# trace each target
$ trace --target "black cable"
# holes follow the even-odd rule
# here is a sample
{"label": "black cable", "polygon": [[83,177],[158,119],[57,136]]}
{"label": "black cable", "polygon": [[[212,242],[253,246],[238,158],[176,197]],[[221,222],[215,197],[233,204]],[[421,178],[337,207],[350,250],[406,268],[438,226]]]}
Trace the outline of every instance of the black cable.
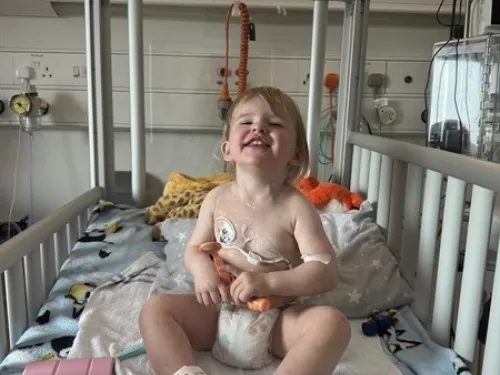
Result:
{"label": "black cable", "polygon": [[437,21],[439,25],[446,27],[452,27],[452,25],[443,23],[440,18],[440,12],[442,7],[444,3],[442,0],[439,6],[435,16]]}
{"label": "black cable", "polygon": [[452,39],[453,39],[455,24],[455,20],[457,0],[453,0],[452,6],[451,25],[448,27],[450,27],[450,31],[449,38]]}
{"label": "black cable", "polygon": [[[459,133],[459,153],[462,154],[463,148],[463,126],[458,105],[457,97],[458,75],[459,63],[458,65],[459,55],[459,48],[460,35],[457,35],[457,39],[455,43],[455,71],[454,94],[454,103],[458,118],[460,132]],[[459,22],[458,26],[462,26],[460,22],[462,11],[462,0],[460,0],[459,5],[459,12],[458,16]],[[453,15],[455,12],[456,0],[454,0]],[[452,26],[452,35],[455,28],[455,26]],[[467,107],[467,102],[466,105]]]}
{"label": "black cable", "polygon": [[364,126],[365,124],[367,128],[369,134],[371,135],[373,134],[372,131],[371,126],[369,122],[364,115],[361,114],[361,122]]}
{"label": "black cable", "polygon": [[[427,79],[424,91],[425,112],[427,113],[427,122],[429,121],[429,115],[428,98],[428,94],[427,94],[430,81],[430,77],[432,73],[432,66],[435,58],[443,48],[447,46],[450,43],[451,39],[449,39],[435,52],[431,59],[428,72]],[[426,133],[425,145],[429,147],[429,124],[427,123],[425,129],[426,129],[425,133]]]}
{"label": "black cable", "polygon": [[[427,114],[427,123],[425,129],[425,146],[428,147],[429,145],[429,117],[428,94],[427,94],[429,86],[431,74],[432,74],[432,68],[435,57],[440,53],[442,49],[450,43],[452,39],[453,33],[451,32],[448,40],[442,44],[438,50],[434,53],[431,59],[428,71],[426,83],[424,91],[424,99],[425,111]],[[444,25],[439,19],[439,13],[444,3],[444,0],[441,0],[440,4],[436,13],[436,17],[438,21],[438,23],[444,26],[449,27],[453,30],[455,25]],[[455,9],[453,9],[453,14],[455,13]]]}

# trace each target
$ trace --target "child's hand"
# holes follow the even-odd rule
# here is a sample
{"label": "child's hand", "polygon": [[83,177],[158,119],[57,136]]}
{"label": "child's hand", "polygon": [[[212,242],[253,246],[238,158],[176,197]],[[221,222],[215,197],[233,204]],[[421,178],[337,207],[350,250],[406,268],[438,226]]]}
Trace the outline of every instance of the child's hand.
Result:
{"label": "child's hand", "polygon": [[211,263],[209,267],[205,267],[194,274],[195,293],[199,303],[208,306],[212,304],[216,304],[222,301],[225,302],[230,302],[231,300],[229,289],[230,288],[221,281],[214,267]]}
{"label": "child's hand", "polygon": [[230,296],[237,305],[244,305],[253,298],[258,297],[267,297],[269,293],[269,287],[268,278],[266,273],[242,272],[231,266],[226,266],[225,270],[238,277],[230,284]]}

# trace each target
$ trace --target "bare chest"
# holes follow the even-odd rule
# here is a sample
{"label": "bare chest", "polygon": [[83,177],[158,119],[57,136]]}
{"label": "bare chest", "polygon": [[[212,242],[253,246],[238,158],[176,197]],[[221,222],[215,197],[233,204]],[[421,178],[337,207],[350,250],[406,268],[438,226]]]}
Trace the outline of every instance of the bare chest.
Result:
{"label": "bare chest", "polygon": [[280,264],[291,265],[295,265],[297,261],[297,246],[291,231],[290,219],[284,210],[272,207],[255,209],[233,201],[232,204],[225,205],[221,204],[215,212],[214,223],[215,238],[223,247],[223,253],[228,260],[238,263],[243,259],[251,265],[267,267]]}

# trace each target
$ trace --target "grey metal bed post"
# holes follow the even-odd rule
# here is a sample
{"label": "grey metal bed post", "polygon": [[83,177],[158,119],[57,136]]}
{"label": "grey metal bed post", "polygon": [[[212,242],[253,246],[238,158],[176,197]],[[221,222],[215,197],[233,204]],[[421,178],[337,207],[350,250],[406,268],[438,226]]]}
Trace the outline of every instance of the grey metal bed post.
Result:
{"label": "grey metal bed post", "polygon": [[113,199],[115,188],[114,141],[114,136],[112,82],[111,39],[110,10],[110,0],[85,0],[85,11],[87,62],[88,66],[87,70],[89,89],[88,95],[89,101],[89,112],[88,116],[90,152],[90,166],[92,187],[97,186],[102,187],[105,199]]}
{"label": "grey metal bed post", "polygon": [[333,180],[347,187],[350,187],[350,177],[352,158],[352,146],[348,141],[349,133],[355,129],[360,119],[361,92],[360,87],[363,81],[365,57],[366,53],[367,26],[370,0],[346,0],[345,5],[342,42],[339,94],[338,101],[338,112],[337,125],[335,131],[334,165],[333,170]]}
{"label": "grey metal bed post", "polygon": [[85,7],[85,27],[86,49],[87,81],[88,132],[89,138],[90,175],[90,187],[92,188],[98,186],[98,182],[97,145],[97,132],[95,124],[96,116],[95,99],[96,95],[95,90],[95,74],[92,73],[95,69],[94,62],[95,57],[94,46],[94,28],[93,24],[94,2],[91,0],[86,0],[84,5]]}
{"label": "grey metal bed post", "polygon": [[141,208],[145,201],[146,177],[145,152],[145,136],[144,73],[143,32],[143,21],[142,0],[128,0],[129,49],[130,81],[131,149],[132,197],[136,206]]}
{"label": "grey metal bed post", "polygon": [[310,171],[313,176],[317,176],[318,168],[318,154],[320,134],[319,122],[321,113],[322,101],[322,83],[324,72],[324,68],[326,49],[326,44],[328,25],[328,11],[329,1],[316,0],[314,3],[313,14],[312,37],[310,68],[310,78],[308,111],[307,126],[307,141],[309,146],[310,160]]}

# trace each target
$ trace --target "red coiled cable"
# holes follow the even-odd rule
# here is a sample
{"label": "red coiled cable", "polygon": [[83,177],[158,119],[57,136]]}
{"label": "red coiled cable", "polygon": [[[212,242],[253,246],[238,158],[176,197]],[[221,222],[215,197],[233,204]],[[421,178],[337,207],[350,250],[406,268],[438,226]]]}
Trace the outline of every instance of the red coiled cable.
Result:
{"label": "red coiled cable", "polygon": [[227,14],[226,23],[226,43],[225,66],[225,72],[219,100],[230,100],[227,80],[229,69],[229,34],[230,20],[233,7],[237,4],[239,4],[240,18],[240,49],[239,64],[236,73],[238,77],[238,84],[237,93],[240,94],[246,91],[248,70],[247,72],[249,51],[249,13],[246,4],[239,2],[234,2],[230,7]]}

